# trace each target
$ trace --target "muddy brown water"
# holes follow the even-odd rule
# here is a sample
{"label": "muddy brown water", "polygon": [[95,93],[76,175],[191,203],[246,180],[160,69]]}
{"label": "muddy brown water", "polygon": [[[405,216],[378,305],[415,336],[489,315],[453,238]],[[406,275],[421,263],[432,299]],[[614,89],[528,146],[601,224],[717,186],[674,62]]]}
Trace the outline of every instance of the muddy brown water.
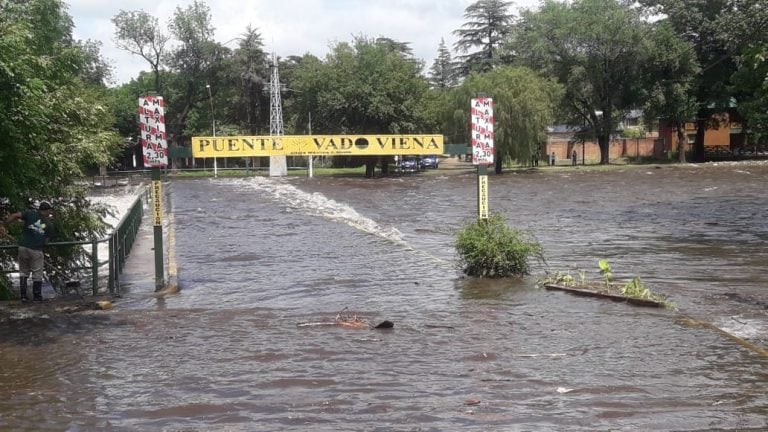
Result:
{"label": "muddy brown water", "polygon": [[[475,216],[475,175],[418,175],[368,180],[360,178],[175,180],[169,185],[181,293],[159,301],[152,297],[151,240],[147,226],[129,265],[127,293],[112,311],[64,315],[31,313],[0,324],[0,430],[266,430],[344,430],[663,431],[768,429],[768,359],[709,329],[686,325],[685,316],[704,320],[759,346],[768,346],[768,248],[768,163],[677,167],[636,167],[603,172],[573,169],[512,173],[490,178],[490,206],[514,226],[531,231],[544,247],[547,260],[524,279],[482,280],[464,279],[456,269],[452,243],[462,222]],[[545,272],[586,270],[588,278],[598,278],[597,259],[609,259],[619,279],[639,275],[650,288],[671,297],[681,311],[642,308],[537,288],[535,283]],[[383,331],[296,327],[298,323],[330,319],[344,307],[374,323],[388,318],[395,329]]]}

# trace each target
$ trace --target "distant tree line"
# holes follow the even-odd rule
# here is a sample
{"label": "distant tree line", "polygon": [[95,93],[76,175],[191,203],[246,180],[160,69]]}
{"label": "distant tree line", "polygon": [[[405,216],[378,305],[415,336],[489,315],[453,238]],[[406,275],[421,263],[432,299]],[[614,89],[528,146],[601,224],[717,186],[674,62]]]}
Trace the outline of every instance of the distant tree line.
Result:
{"label": "distant tree line", "polygon": [[[464,25],[455,30],[454,54],[441,40],[434,63],[428,68],[413,55],[408,42],[362,35],[334,44],[322,59],[310,54],[279,56],[286,133],[308,133],[310,125],[314,133],[442,133],[450,144],[469,141],[468,99],[481,91],[497,100],[497,172],[509,161],[528,161],[544,140],[546,126],[556,122],[587,127],[601,146],[601,163],[608,163],[608,143],[620,120],[631,109],[643,109],[648,119],[664,118],[680,127],[694,121],[699,127],[693,153],[696,161],[703,157],[703,131],[711,124],[710,113],[737,107],[752,140],[764,140],[768,124],[768,62],[768,12],[760,0],[729,0],[690,2],[674,0],[637,2],[616,0],[544,1],[538,9],[510,13],[511,1],[479,0],[466,8]],[[4,194],[17,202],[31,190],[50,196],[45,189],[77,177],[84,167],[106,163],[126,141],[137,143],[136,100],[150,91],[166,98],[166,122],[171,145],[186,146],[193,135],[208,134],[215,120],[218,134],[268,134],[271,56],[266,53],[259,30],[247,26],[234,41],[216,42],[210,9],[202,0],[177,8],[167,24],[143,11],[121,11],[113,17],[117,45],[147,62],[148,70],[123,85],[109,88],[110,68],[100,55],[98,42],[72,40],[72,22],[62,0],[2,1],[2,57],[1,79],[5,84],[0,126],[9,145],[2,148],[0,163],[8,164],[9,155],[31,154],[30,162],[8,165],[9,175],[2,178]],[[78,141],[77,152],[67,152],[66,164],[57,161],[39,169],[29,167],[42,163],[35,146],[54,153],[67,138]],[[46,122],[35,121],[35,110],[27,107],[45,94]],[[67,108],[80,115],[67,115]]]}
{"label": "distant tree line", "polygon": [[[511,1],[479,0],[466,8],[464,25],[454,31],[456,59],[442,39],[436,58],[425,74],[423,60],[414,58],[408,42],[362,35],[334,44],[324,59],[309,55],[280,57],[286,132],[307,133],[310,119],[314,133],[401,133],[420,132],[443,133],[448,142],[463,143],[469,140],[468,98],[480,91],[500,101],[497,119],[497,172],[508,161],[528,161],[544,139],[546,126],[556,122],[585,126],[601,146],[601,163],[608,163],[609,138],[630,109],[644,109],[647,119],[664,118],[679,128],[678,145],[685,146],[684,123],[695,122],[699,128],[693,154],[695,160],[703,160],[703,132],[712,120],[709,114],[737,106],[753,140],[765,139],[766,121],[768,13],[760,1],[653,1],[635,2],[614,0],[544,1],[537,10],[523,10],[518,17],[510,13]],[[175,142],[185,146],[191,136],[208,132],[215,117],[221,133],[264,133],[268,130],[270,62],[257,29],[245,28],[234,49],[214,40],[209,7],[200,0],[184,8],[177,8],[169,23],[169,34],[163,33],[157,19],[141,11],[121,11],[113,20],[121,47],[146,59],[151,71],[112,91],[127,114],[140,93],[154,90],[167,98],[169,131]],[[117,112],[120,133],[134,136],[136,129],[133,117]],[[214,111],[209,107],[205,85],[210,85]],[[178,42],[172,50],[166,46],[170,40]]]}

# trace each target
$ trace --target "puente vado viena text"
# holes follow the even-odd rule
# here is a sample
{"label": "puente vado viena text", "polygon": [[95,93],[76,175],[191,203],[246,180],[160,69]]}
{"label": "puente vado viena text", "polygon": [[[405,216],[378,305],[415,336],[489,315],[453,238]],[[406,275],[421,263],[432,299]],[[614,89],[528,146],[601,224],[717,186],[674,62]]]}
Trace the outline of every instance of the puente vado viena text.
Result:
{"label": "puente vado viena text", "polygon": [[192,156],[198,158],[278,156],[358,156],[444,154],[444,141],[442,135],[428,134],[415,134],[413,135],[300,135],[266,136],[192,137]]}

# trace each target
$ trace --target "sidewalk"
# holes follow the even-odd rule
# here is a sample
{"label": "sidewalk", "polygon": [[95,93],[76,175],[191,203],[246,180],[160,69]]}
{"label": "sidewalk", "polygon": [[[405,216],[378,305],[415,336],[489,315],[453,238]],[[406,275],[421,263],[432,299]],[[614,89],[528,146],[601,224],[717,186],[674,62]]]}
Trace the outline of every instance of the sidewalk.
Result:
{"label": "sidewalk", "polygon": [[439,169],[447,168],[448,169],[471,169],[475,166],[469,161],[465,161],[462,156],[461,160],[457,159],[455,155],[446,157],[441,157],[439,160]]}

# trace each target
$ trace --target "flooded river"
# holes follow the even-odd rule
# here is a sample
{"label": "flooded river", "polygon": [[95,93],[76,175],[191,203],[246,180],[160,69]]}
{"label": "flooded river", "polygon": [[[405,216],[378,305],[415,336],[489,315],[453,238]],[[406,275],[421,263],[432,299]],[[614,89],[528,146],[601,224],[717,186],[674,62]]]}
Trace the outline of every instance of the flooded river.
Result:
{"label": "flooded river", "polygon": [[[66,315],[34,316],[0,323],[0,430],[370,431],[453,430],[504,431],[683,431],[768,429],[768,359],[711,327],[690,326],[688,318],[701,320],[764,348],[768,345],[768,163],[686,167],[650,166],[608,170],[562,169],[510,173],[490,178],[490,211],[502,213],[511,226],[531,231],[544,248],[547,262],[534,265],[534,274],[522,279],[478,280],[462,278],[454,263],[455,231],[476,213],[476,176],[452,171],[388,178],[271,178],[175,180],[168,184],[181,292],[159,301],[152,296],[151,240],[147,226],[129,265],[127,292],[113,311]],[[680,310],[655,310],[539,289],[535,283],[548,272],[585,270],[588,278],[598,278],[597,260],[608,259],[620,279],[639,275],[650,289],[669,296]],[[299,323],[331,320],[344,308],[374,323],[388,319],[396,324],[392,330],[298,327]]]}

